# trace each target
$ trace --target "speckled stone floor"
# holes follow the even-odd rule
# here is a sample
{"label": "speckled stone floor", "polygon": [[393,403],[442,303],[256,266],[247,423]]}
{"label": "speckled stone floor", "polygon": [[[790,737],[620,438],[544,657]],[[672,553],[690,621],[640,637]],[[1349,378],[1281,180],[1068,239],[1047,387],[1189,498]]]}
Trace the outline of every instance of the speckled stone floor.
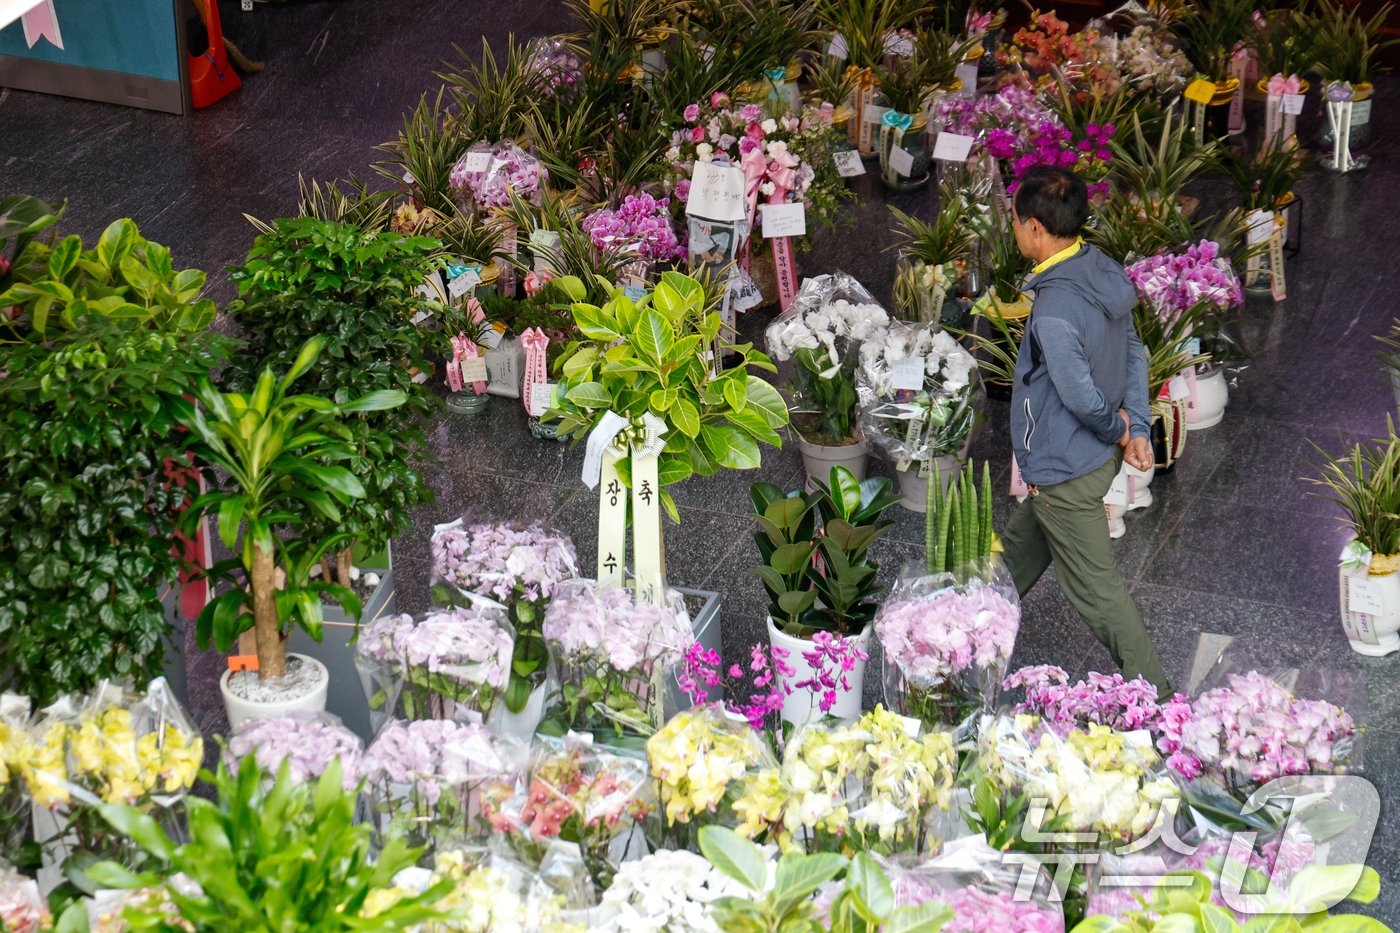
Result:
{"label": "speckled stone floor", "polygon": [[[1263,666],[1304,666],[1365,680],[1351,707],[1366,724],[1362,771],[1380,786],[1385,807],[1370,859],[1384,877],[1382,898],[1366,912],[1400,923],[1400,809],[1391,803],[1400,782],[1400,656],[1372,661],[1350,652],[1338,625],[1335,561],[1344,538],[1334,507],[1314,496],[1303,478],[1316,470],[1311,440],[1331,449],[1381,432],[1396,403],[1371,339],[1390,325],[1399,278],[1394,187],[1400,179],[1400,150],[1393,128],[1397,84],[1379,83],[1371,168],[1343,178],[1311,170],[1300,188],[1305,212],[1305,249],[1290,265],[1287,302],[1250,301],[1234,328],[1250,359],[1235,375],[1227,415],[1218,427],[1191,434],[1183,462],[1153,484],[1154,506],[1129,515],[1118,557],[1172,677],[1188,684],[1201,632],[1231,636]],[[0,190],[70,201],[65,227],[92,238],[113,218],[129,214],[148,237],[170,245],[179,264],[209,269],[214,298],[230,296],[220,270],[243,257],[253,235],[242,214],[269,218],[292,210],[299,171],[320,180],[369,171],[374,145],[390,137],[456,42],[464,47],[557,31],[564,25],[557,3],[432,0],[410,4],[368,0],[260,6],[249,15],[223,4],[226,31],[269,66],[232,97],[188,119],[0,89]],[[547,520],[574,537],[586,568],[592,563],[596,500],[579,481],[582,451],[530,438],[520,406],[498,398],[484,417],[438,416],[432,426],[434,504],[415,513],[413,533],[395,543],[399,607],[411,611],[427,605],[427,535],[433,524],[461,515]],[[756,478],[795,488],[802,475],[800,457],[792,446],[766,453],[760,471],[687,481],[676,493],[684,521],[665,532],[673,582],[722,592],[725,648],[731,655],[764,636],[762,591],[747,570],[754,560],[746,488]],[[893,267],[885,203],[928,215],[934,198],[928,191],[888,198],[872,175],[858,180],[850,226],[823,236],[800,262],[803,272],[850,271],[886,300]],[[1112,669],[1110,661],[1048,577],[1027,597],[1015,662],[1059,664],[1072,672]],[[216,732],[224,720],[215,680],[221,663],[189,646],[190,704],[203,727]],[[897,509],[897,528],[874,549],[885,579],[921,555],[921,519]],[[990,459],[999,489],[1010,473],[1006,406],[993,401],[973,456]],[[744,328],[757,335],[772,313],[747,316]],[[1014,504],[1004,496],[996,503],[999,526]]]}

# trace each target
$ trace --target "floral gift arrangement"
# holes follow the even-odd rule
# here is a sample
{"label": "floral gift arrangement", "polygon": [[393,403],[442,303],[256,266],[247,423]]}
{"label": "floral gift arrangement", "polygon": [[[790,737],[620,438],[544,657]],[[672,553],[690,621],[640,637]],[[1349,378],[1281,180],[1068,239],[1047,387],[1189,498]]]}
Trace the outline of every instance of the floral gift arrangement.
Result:
{"label": "floral gift arrangement", "polygon": [[455,606],[431,611],[418,620],[406,614],[380,617],[365,626],[356,645],[356,663],[373,713],[390,718],[397,709],[408,719],[458,718],[472,714],[481,717],[492,712],[508,683],[515,637],[502,609],[487,605],[476,607]]}
{"label": "floral gift arrangement", "polygon": [[857,391],[860,404],[859,422],[865,436],[878,442],[895,460],[900,469],[908,469],[911,461],[922,463],[921,475],[927,476],[934,458],[958,456],[966,448],[980,412],[981,386],[974,357],[949,334],[934,325],[913,326],[894,321],[884,332],[861,344]]}
{"label": "floral gift arrangement", "polygon": [[768,353],[778,363],[792,362],[790,383],[786,388],[790,401],[792,424],[807,442],[831,447],[850,444],[860,440],[856,418],[857,396],[854,378],[862,342],[882,337],[889,325],[889,315],[854,278],[841,272],[806,280],[791,307],[783,313],[765,330]]}
{"label": "floral gift arrangement", "polygon": [[[528,526],[511,523],[466,523],[460,520],[435,528],[431,543],[434,597],[443,604],[459,604],[458,594],[469,594],[495,601],[505,607],[515,640],[504,697],[505,710],[515,715],[523,712],[535,694],[538,707],[548,671],[548,655],[542,629],[545,610],[558,585],[577,576],[577,556],[570,538],[537,524]],[[537,708],[532,721],[525,724],[531,732],[538,720]]]}
{"label": "floral gift arrangement", "polygon": [[345,790],[352,790],[357,786],[361,773],[361,759],[364,749],[362,741],[332,714],[298,712],[274,718],[246,720],[234,729],[224,753],[224,759],[232,772],[247,755],[254,757],[264,774],[275,776],[284,765],[295,783],[301,784],[317,782],[332,762],[338,761],[342,771]]}
{"label": "floral gift arrangement", "polygon": [[594,246],[603,252],[628,260],[625,277],[632,285],[643,286],[651,280],[650,270],[655,264],[674,262],[685,257],[685,250],[676,234],[669,208],[670,198],[656,198],[645,192],[627,194],[616,208],[604,207],[586,215],[581,226]]}
{"label": "floral gift arrangement", "polygon": [[655,605],[639,599],[631,589],[579,580],[560,586],[546,611],[543,632],[563,681],[558,701],[544,727],[552,734],[562,735],[569,731],[590,732],[600,741],[650,736],[664,721],[665,679],[680,663],[694,642],[690,619],[679,594],[670,590],[667,605]]}
{"label": "floral gift arrangement", "polygon": [[1165,253],[1144,258],[1132,263],[1126,267],[1127,274],[1143,299],[1148,302],[1164,317],[1172,317],[1200,303],[1208,303],[1221,313],[1238,306],[1244,301],[1241,285],[1228,260],[1221,255],[1219,244],[1209,240],[1203,240],[1188,247],[1179,254]]}

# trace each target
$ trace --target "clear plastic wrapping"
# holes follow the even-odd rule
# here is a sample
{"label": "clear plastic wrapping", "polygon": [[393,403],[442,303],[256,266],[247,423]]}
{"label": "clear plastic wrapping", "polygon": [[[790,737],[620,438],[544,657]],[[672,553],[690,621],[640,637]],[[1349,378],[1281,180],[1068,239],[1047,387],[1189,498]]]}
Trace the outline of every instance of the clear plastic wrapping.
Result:
{"label": "clear plastic wrapping", "polygon": [[612,744],[645,739],[666,721],[667,682],[695,640],[683,597],[673,589],[667,592],[666,605],[657,606],[640,599],[632,589],[575,579],[560,586],[545,613],[543,634],[562,681],[558,699],[542,728],[559,737],[570,731],[592,733],[597,741]]}
{"label": "clear plastic wrapping", "polygon": [[791,304],[766,330],[766,346],[771,357],[779,364],[795,430],[815,443],[834,445],[848,443],[857,433],[855,374],[859,361],[858,348],[863,341],[880,338],[889,326],[889,315],[857,280],[847,274],[838,272],[805,280]]}
{"label": "clear plastic wrapping", "polygon": [[12,933],[38,933],[50,929],[51,919],[46,902],[41,895],[37,882],[22,875],[9,865],[0,861],[0,929]]}
{"label": "clear plastic wrapping", "polygon": [[339,718],[330,713],[297,711],[275,718],[244,720],[231,734],[223,757],[230,770],[236,770],[243,757],[253,755],[270,783],[285,762],[292,782],[298,784],[313,783],[320,778],[332,761],[339,759],[343,770],[343,787],[352,791],[360,781],[363,744],[357,735],[344,726]]}
{"label": "clear plastic wrapping", "polygon": [[30,700],[16,694],[7,693],[0,696],[0,859],[13,857],[30,833],[30,808],[27,803],[23,771],[28,743],[28,722],[30,714]]}
{"label": "clear plastic wrapping", "polygon": [[449,181],[464,202],[482,210],[510,208],[512,195],[533,204],[538,204],[541,191],[549,175],[536,157],[527,153],[513,141],[505,141],[494,144],[479,141],[469,146],[451,170]]}
{"label": "clear plastic wrapping", "polygon": [[986,398],[974,356],[935,323],[913,325],[894,321],[882,335],[865,341],[860,348],[857,386],[860,428],[866,437],[877,441],[897,462],[925,461],[934,457],[959,455],[968,446]]}
{"label": "clear plastic wrapping", "polygon": [[897,583],[875,618],[875,632],[883,647],[885,700],[895,709],[931,727],[951,729],[963,740],[969,736],[978,716],[992,710],[1014,648],[1022,614],[1016,588],[1003,564],[996,559],[959,574],[905,576]]}
{"label": "clear plastic wrapping", "polygon": [[[389,901],[405,893],[416,894],[439,882],[449,881],[451,890],[436,906],[452,913],[454,919],[430,923],[422,933],[488,933],[492,931],[517,931],[521,933],[585,933],[586,927],[572,924],[568,921],[570,908],[585,905],[573,904],[549,883],[551,876],[523,864],[504,852],[475,853],[459,850],[438,852],[431,870],[419,868],[406,869],[394,878],[394,887],[376,893]],[[372,910],[367,902],[365,913],[372,915]]]}
{"label": "clear plastic wrapping", "polygon": [[456,606],[428,612],[418,620],[406,614],[380,617],[361,630],[356,647],[356,661],[376,729],[390,718],[423,719],[430,718],[479,719],[489,714],[500,700],[509,680],[515,636],[502,607],[483,606]]}

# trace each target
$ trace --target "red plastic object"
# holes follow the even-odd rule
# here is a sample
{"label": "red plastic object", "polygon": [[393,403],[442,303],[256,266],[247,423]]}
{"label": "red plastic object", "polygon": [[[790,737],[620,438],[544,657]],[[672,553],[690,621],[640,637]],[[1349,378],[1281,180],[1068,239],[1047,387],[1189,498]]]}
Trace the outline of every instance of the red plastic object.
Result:
{"label": "red plastic object", "polygon": [[189,70],[193,107],[198,108],[208,107],[240,87],[242,82],[227,57],[216,0],[203,0],[207,32],[208,48],[202,55],[189,57]]}

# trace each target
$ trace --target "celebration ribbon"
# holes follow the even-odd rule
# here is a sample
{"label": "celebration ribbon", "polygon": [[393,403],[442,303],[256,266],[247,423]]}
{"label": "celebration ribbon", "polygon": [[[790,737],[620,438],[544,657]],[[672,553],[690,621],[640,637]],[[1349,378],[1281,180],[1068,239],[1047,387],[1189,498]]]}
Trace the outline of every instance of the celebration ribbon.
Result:
{"label": "celebration ribbon", "polygon": [[526,274],[524,281],[524,287],[527,298],[534,298],[554,276],[549,271],[533,271]]}
{"label": "celebration ribbon", "polygon": [[[480,349],[477,344],[471,341],[467,341],[461,353],[461,361],[464,362],[468,360],[477,359],[481,353]],[[472,385],[473,391],[478,395],[482,395],[487,392],[488,386],[487,381],[477,380]],[[461,381],[460,368],[459,369],[459,382]]]}
{"label": "celebration ribbon", "polygon": [[[753,227],[756,215],[760,186],[767,176],[768,167],[763,155],[761,146],[753,148],[741,155],[740,164],[744,177],[746,202],[748,207],[747,221],[749,229]],[[747,273],[749,269],[751,242],[746,238],[740,260],[740,267]]]}
{"label": "celebration ribbon", "polygon": [[446,382],[451,392],[459,392],[463,390],[464,386],[461,374],[461,363],[464,357],[466,346],[472,344],[463,333],[450,338],[450,343],[453,349],[453,356],[446,372]]}
{"label": "celebration ribbon", "polygon": [[1229,69],[1230,76],[1241,80],[1231,100],[1228,121],[1229,132],[1234,133],[1244,129],[1244,110],[1243,85],[1249,74],[1252,55],[1251,50],[1242,44],[1237,44],[1231,58]]}
{"label": "celebration ribbon", "polygon": [[42,0],[36,6],[21,15],[23,32],[28,47],[33,48],[40,38],[45,39],[62,51],[64,46],[54,6],[52,0]]}
{"label": "celebration ribbon", "polygon": [[[790,237],[770,238],[777,277],[781,309],[786,312],[795,297],[797,289],[797,278]],[[774,185],[774,193],[767,198],[769,204],[782,204],[786,202],[787,195],[797,184],[796,168],[800,165],[800,161],[788,151],[780,151],[768,165],[768,177]]]}
{"label": "celebration ribbon", "polygon": [[546,351],[549,341],[548,336],[538,327],[526,329],[521,335],[520,341],[526,352],[524,370],[524,387],[522,398],[527,414],[533,415],[532,397],[535,385],[547,383]]}
{"label": "celebration ribbon", "polygon": [[1266,122],[1264,138],[1266,146],[1281,146],[1285,140],[1292,136],[1296,122],[1294,114],[1283,114],[1283,96],[1288,95],[1296,95],[1302,93],[1303,81],[1296,73],[1287,77],[1279,73],[1269,78],[1265,86],[1267,97],[1265,107]]}
{"label": "celebration ribbon", "polygon": [[914,119],[914,114],[905,114],[899,113],[893,110],[886,110],[882,116],[881,121],[883,126],[897,128],[902,133],[907,133],[912,126]]}
{"label": "celebration ribbon", "polygon": [[1266,88],[1266,93],[1271,96],[1281,96],[1287,94],[1297,94],[1301,92],[1302,80],[1298,75],[1293,74],[1285,78],[1280,72],[1267,79]]}

